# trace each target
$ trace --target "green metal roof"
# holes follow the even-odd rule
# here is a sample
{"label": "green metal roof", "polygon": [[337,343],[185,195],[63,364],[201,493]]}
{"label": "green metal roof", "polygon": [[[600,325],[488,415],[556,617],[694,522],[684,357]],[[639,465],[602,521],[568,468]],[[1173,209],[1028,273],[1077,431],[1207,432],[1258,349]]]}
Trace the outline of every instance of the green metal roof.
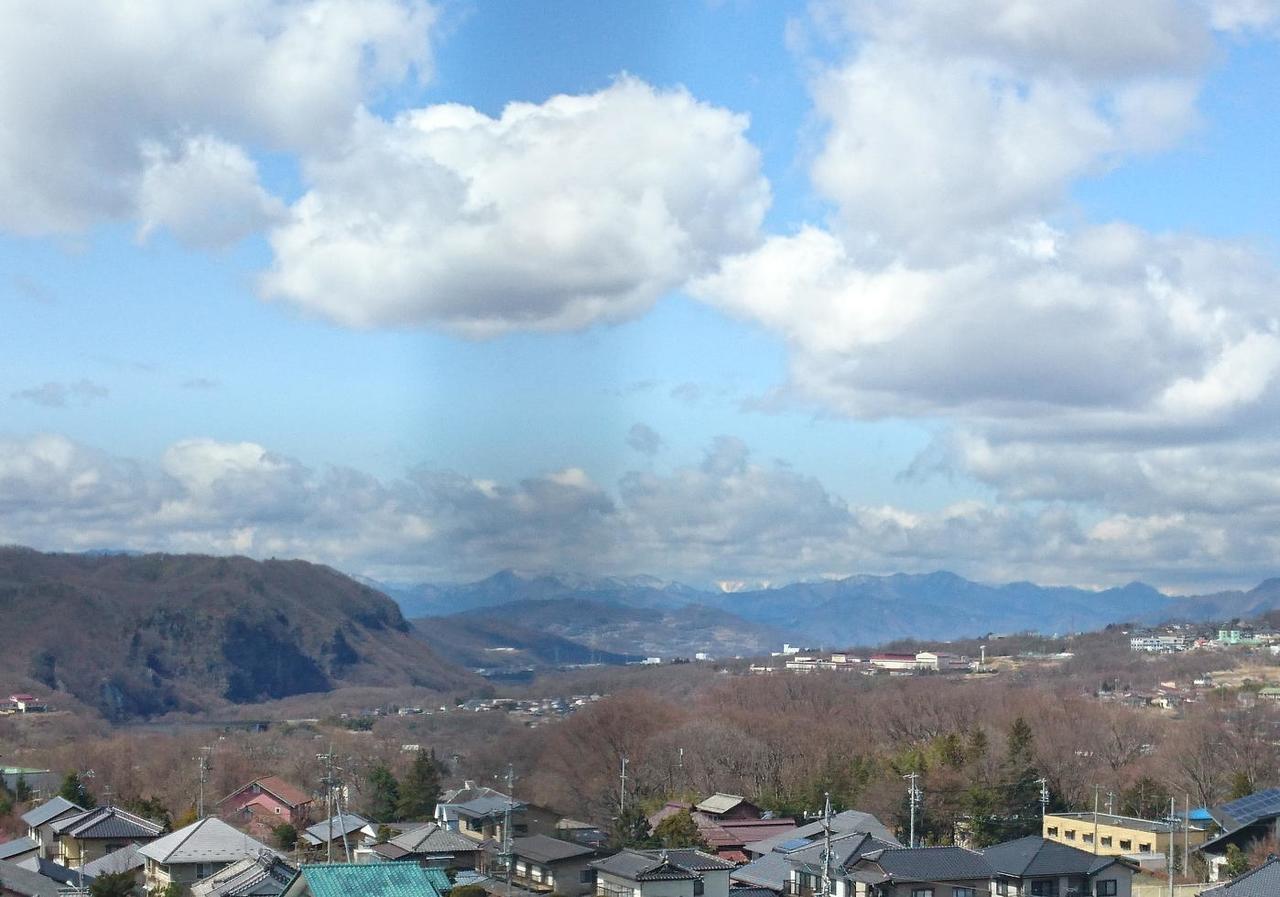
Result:
{"label": "green metal roof", "polygon": [[300,871],[313,897],[351,897],[356,894],[365,897],[441,897],[431,877],[425,869],[411,863],[371,863],[367,864],[343,864],[303,865]]}
{"label": "green metal roof", "polygon": [[439,868],[425,868],[424,872],[439,894],[445,894],[452,889],[452,884],[444,870]]}

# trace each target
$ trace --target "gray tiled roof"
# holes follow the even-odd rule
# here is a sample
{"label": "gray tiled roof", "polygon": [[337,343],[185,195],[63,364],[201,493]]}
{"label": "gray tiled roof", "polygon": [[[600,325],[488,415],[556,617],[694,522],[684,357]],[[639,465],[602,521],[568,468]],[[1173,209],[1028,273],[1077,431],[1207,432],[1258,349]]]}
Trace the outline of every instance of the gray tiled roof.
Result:
{"label": "gray tiled roof", "polygon": [[332,819],[332,830],[329,826],[329,820],[325,820],[308,827],[303,834],[303,839],[312,846],[328,842],[331,830],[333,839],[341,838],[344,834],[349,835],[369,824],[369,820],[357,814],[348,813],[335,815]]}
{"label": "gray tiled roof", "polygon": [[513,811],[519,811],[524,809],[526,805],[519,801],[511,801],[507,796],[499,794],[482,796],[462,803],[454,803],[449,805],[450,809],[465,816],[473,818],[482,818],[504,814],[510,805]]}
{"label": "gray tiled roof", "polygon": [[274,854],[267,852],[254,857],[247,857],[192,885],[191,890],[192,897],[269,897],[281,894],[295,877],[297,870]]}
{"label": "gray tiled roof", "polygon": [[[831,844],[833,865],[842,870],[855,862],[865,854],[875,851],[900,847],[896,842],[891,843],[861,832],[851,832],[831,838]],[[791,865],[820,869],[825,863],[824,857],[825,843],[820,840],[807,847],[784,854]]]}
{"label": "gray tiled roof", "polygon": [[95,876],[105,873],[109,874],[136,870],[145,865],[145,860],[138,851],[141,845],[134,843],[128,846],[112,852],[85,865],[84,869],[86,873]]}
{"label": "gray tiled roof", "polygon": [[1201,891],[1202,897],[1276,897],[1280,892],[1280,860],[1272,858],[1262,865],[1224,884]]}
{"label": "gray tiled roof", "polygon": [[569,842],[543,835],[511,839],[513,850],[517,857],[529,859],[542,863],[551,863],[569,859],[591,855],[594,853],[593,849],[577,843]]}
{"label": "gray tiled roof", "polygon": [[163,831],[162,825],[117,807],[100,807],[78,815],[59,820],[51,826],[55,833],[81,839],[151,840],[159,836]]}
{"label": "gray tiled roof", "polygon": [[7,842],[0,845],[0,860],[8,860],[16,856],[36,850],[37,850],[39,845],[34,841],[27,837],[23,837],[18,839]]}
{"label": "gray tiled roof", "polygon": [[58,897],[60,885],[52,880],[8,862],[0,860],[0,890],[13,892],[24,897]]}
{"label": "gray tiled roof", "polygon": [[1079,849],[1037,836],[1033,835],[985,848],[981,853],[995,870],[1017,877],[1063,875],[1089,875],[1116,862],[1120,858],[1098,856]]}
{"label": "gray tiled roof", "polygon": [[69,811],[73,811],[78,814],[85,812],[83,808],[62,797],[58,796],[29,811],[21,817],[22,821],[30,827],[37,827]]}
{"label": "gray tiled roof", "polygon": [[403,832],[390,840],[390,844],[409,853],[418,854],[449,854],[458,852],[475,851],[480,849],[478,844],[462,835],[443,828],[433,823],[425,825]]}
{"label": "gray tiled roof", "polygon": [[[888,843],[894,844],[898,843],[892,832],[872,814],[854,810],[848,810],[831,816],[831,826],[833,833],[842,834],[855,831],[868,833]],[[791,841],[802,839],[821,839],[824,828],[823,821],[815,821],[786,832],[780,833],[764,840],[746,845],[746,850],[754,854],[766,854]]]}
{"label": "gray tiled roof", "polygon": [[872,862],[893,879],[909,881],[948,881],[986,879],[992,878],[995,873],[989,862],[978,852],[958,847],[920,847],[916,848],[896,848],[874,851],[865,855],[859,863]]}
{"label": "gray tiled roof", "polygon": [[702,872],[732,870],[734,864],[695,849],[674,849],[662,851],[656,850],[647,851],[625,850],[611,857],[591,863],[592,867],[607,874],[634,881],[680,880],[700,878]]}
{"label": "gray tiled roof", "polygon": [[791,865],[788,861],[787,855],[779,852],[773,852],[764,855],[749,863],[734,870],[730,874],[731,881],[742,882],[755,886],[765,887],[778,892],[782,891],[789,876]]}
{"label": "gray tiled roof", "polygon": [[65,885],[91,881],[92,876],[81,870],[68,867],[43,857],[33,856],[14,864],[22,868],[40,875],[57,883]]}
{"label": "gray tiled roof", "polygon": [[208,817],[172,833],[141,848],[139,852],[144,857],[165,865],[195,863],[230,863],[248,856],[255,856],[261,851],[271,851],[268,847],[217,818]]}

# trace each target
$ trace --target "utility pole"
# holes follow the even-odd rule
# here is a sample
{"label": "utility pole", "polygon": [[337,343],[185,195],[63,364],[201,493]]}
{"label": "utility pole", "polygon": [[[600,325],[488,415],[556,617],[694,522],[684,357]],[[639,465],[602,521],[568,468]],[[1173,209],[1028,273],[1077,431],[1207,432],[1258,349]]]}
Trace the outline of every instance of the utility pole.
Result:
{"label": "utility pole", "polygon": [[918,773],[913,772],[902,777],[909,781],[908,792],[910,811],[909,847],[916,847],[915,828],[916,810],[923,792],[915,785],[919,777]]}
{"label": "utility pole", "polygon": [[1042,831],[1045,818],[1047,814],[1047,808],[1050,796],[1048,786],[1047,779],[1043,777],[1036,780],[1040,787],[1040,793],[1039,798],[1042,810]]}
{"label": "utility pole", "polygon": [[626,788],[628,759],[624,755],[621,759],[620,790],[619,813],[621,817],[625,812]]}
{"label": "utility pole", "polygon": [[1114,815],[1114,799],[1116,795],[1114,791],[1108,791],[1107,812],[1108,815]]}
{"label": "utility pole", "polygon": [[1093,853],[1097,856],[1099,847],[1098,842],[1098,818],[1099,806],[1100,786],[1095,783],[1095,796],[1093,816],[1094,825],[1093,842]]}
{"label": "utility pole", "polygon": [[1175,798],[1170,797],[1169,814],[1166,820],[1169,826],[1169,834],[1167,850],[1167,865],[1169,880],[1169,897],[1174,897],[1175,893],[1174,870],[1175,828],[1177,822]]}
{"label": "utility pole", "polygon": [[317,759],[325,764],[325,774],[324,778],[327,824],[326,859],[327,864],[333,864],[333,814],[334,760],[332,742],[330,742],[329,751],[323,754],[317,754]]}
{"label": "utility pole", "polygon": [[198,763],[198,802],[197,809],[198,819],[203,819],[205,815],[205,788],[208,778],[208,774],[211,769],[210,756],[213,747],[202,747],[200,755],[197,759]]}
{"label": "utility pole", "polygon": [[820,897],[833,897],[834,890],[833,883],[834,878],[833,871],[832,831],[831,826],[831,806],[830,795],[827,791],[824,795],[823,829],[824,833],[823,866],[823,873]]}
{"label": "utility pole", "polygon": [[506,778],[507,800],[504,815],[504,819],[502,843],[502,856],[505,873],[505,891],[506,897],[510,897],[512,884],[512,862],[513,848],[511,835],[512,813],[514,806],[513,787],[514,779],[513,766],[508,764]]}
{"label": "utility pole", "polygon": [[1190,873],[1189,864],[1189,837],[1190,821],[1189,814],[1190,810],[1189,805],[1189,793],[1184,793],[1185,810],[1183,830],[1184,836],[1183,873],[1186,878]]}

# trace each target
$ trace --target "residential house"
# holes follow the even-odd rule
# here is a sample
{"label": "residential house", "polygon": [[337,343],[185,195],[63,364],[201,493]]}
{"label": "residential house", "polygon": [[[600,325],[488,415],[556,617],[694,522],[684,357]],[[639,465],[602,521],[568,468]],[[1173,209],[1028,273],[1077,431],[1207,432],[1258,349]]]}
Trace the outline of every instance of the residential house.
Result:
{"label": "residential house", "polygon": [[68,888],[89,885],[93,877],[83,869],[73,869],[54,861],[35,856],[14,864]]}
{"label": "residential house", "polygon": [[1134,866],[1120,857],[1094,854],[1037,836],[1028,836],[986,848],[981,852],[997,874],[995,892],[999,895],[1042,897],[1068,897],[1090,895],[1094,897],[1131,897]]}
{"label": "residential house", "polygon": [[9,701],[19,713],[29,713],[46,712],[48,708],[44,702],[33,695],[25,693],[17,693],[9,696]]}
{"label": "residential house", "polygon": [[6,861],[16,863],[28,858],[39,856],[39,844],[27,836],[0,844],[0,861]]}
{"label": "residential house", "polygon": [[[825,837],[815,843],[807,842],[791,850],[781,850],[753,862],[730,874],[733,880],[775,890],[776,874],[771,871],[782,864],[784,875],[779,893],[793,895],[810,895],[818,892],[825,875],[831,873],[833,880],[833,897],[848,897],[856,892],[853,869],[864,856],[900,846],[895,842],[886,842],[864,832],[849,832],[841,835],[833,835],[830,840],[830,865],[828,869],[827,842]],[[747,877],[740,877],[745,872]]]}
{"label": "residential house", "polygon": [[190,889],[191,897],[278,897],[296,876],[297,870],[272,851],[265,851],[256,856],[243,858],[225,867],[212,875],[193,884]]}
{"label": "residential house", "polygon": [[592,862],[591,866],[596,872],[595,894],[599,897],[729,897],[729,874],[735,865],[697,849],[643,850],[624,850],[614,856]]}
{"label": "residential house", "polygon": [[316,851],[328,852],[331,843],[334,858],[346,857],[350,861],[356,851],[370,847],[377,838],[377,827],[367,819],[357,814],[340,814],[310,826],[301,833],[300,840],[306,847]]}
{"label": "residential house", "polygon": [[397,863],[371,863],[364,864],[303,865],[283,893],[283,897],[351,897],[355,895],[383,897],[441,897],[427,871],[413,864]]}
{"label": "residential house", "polygon": [[95,878],[103,874],[118,874],[124,872],[133,873],[138,883],[142,884],[144,879],[145,859],[140,853],[141,844],[134,842],[125,847],[104,856],[85,865],[83,869],[86,876]]}
{"label": "residential house", "polygon": [[1184,839],[1193,849],[1208,841],[1208,830],[1204,825],[1193,822],[1188,824],[1185,830],[1178,826],[1172,833],[1168,822],[1103,813],[1073,812],[1045,814],[1042,825],[1042,836],[1050,840],[1100,855],[1121,856],[1156,853],[1164,854],[1168,849],[1171,837],[1175,837],[1180,850]]}
{"label": "residential house", "polygon": [[982,854],[965,848],[948,846],[944,847],[892,848],[866,853],[850,867],[847,874],[854,886],[853,897],[985,897],[992,893],[996,874]]}
{"label": "residential house", "polygon": [[1276,897],[1280,892],[1280,860],[1273,856],[1260,866],[1231,880],[1226,883],[1207,888],[1199,892],[1200,897]]}
{"label": "residential house", "polygon": [[451,831],[435,823],[425,823],[396,834],[386,843],[372,845],[371,850],[376,860],[414,863],[420,866],[444,869],[474,869],[482,865],[481,856],[484,850],[481,844],[457,832]]}
{"label": "residential house", "polygon": [[205,878],[242,859],[259,856],[263,852],[271,852],[270,848],[215,817],[207,817],[141,847],[138,852],[145,860],[145,882],[147,890],[153,892],[164,890],[171,883],[188,885]]}
{"label": "residential house", "polygon": [[28,826],[28,838],[36,842],[39,849],[39,855],[50,859],[58,856],[58,842],[53,830],[54,824],[68,818],[81,815],[85,812],[84,808],[62,797],[58,796],[32,809],[21,817],[22,822]]}
{"label": "residential house", "polygon": [[[790,851],[820,842],[824,838],[825,823],[820,820],[804,824],[790,832],[771,835],[767,838],[746,845],[746,852],[753,857],[761,857],[777,851]],[[889,829],[875,815],[855,810],[848,810],[833,815],[830,819],[830,829],[836,835],[858,832],[873,835],[878,839],[894,846],[901,846]]]}
{"label": "residential house", "polygon": [[[535,835],[525,838],[513,838],[511,844],[512,883],[525,890],[537,893],[553,893],[567,897],[578,897],[592,893],[595,888],[595,871],[589,864],[600,855],[591,847],[542,835]],[[501,870],[494,872],[496,878],[505,878]]]}
{"label": "residential house", "polygon": [[310,823],[314,804],[313,798],[301,789],[276,776],[267,776],[245,784],[218,802],[219,813],[224,819],[249,828],[257,837],[269,837],[274,828],[286,822],[301,830]]}
{"label": "residential house", "polygon": [[78,868],[135,843],[146,844],[160,838],[164,828],[161,824],[114,806],[106,806],[87,811],[79,815],[63,818],[51,824],[51,829],[58,842],[58,862],[70,868]]}
{"label": "residential house", "polygon": [[710,851],[721,858],[740,863],[747,862],[749,857],[745,851],[745,845],[774,836],[789,834],[796,829],[795,820],[767,818],[758,806],[737,795],[717,793],[697,804],[670,802],[647,819],[654,830],[665,819],[677,813],[688,811]]}
{"label": "residential house", "polygon": [[599,827],[591,823],[567,818],[558,821],[554,835],[558,839],[571,841],[598,849],[605,847],[610,837]]}
{"label": "residential house", "polygon": [[522,802],[494,789],[467,780],[463,787],[446,792],[441,796],[436,808],[436,822],[444,828],[457,832],[477,842],[502,841],[504,837],[503,827],[506,814],[510,811],[513,837],[523,837],[535,834],[553,835],[561,817],[551,810]]}
{"label": "residential house", "polygon": [[5,861],[0,861],[0,897],[60,897],[61,887],[57,882]]}
{"label": "residential house", "polygon": [[1223,831],[1215,836],[1196,842],[1206,854],[1223,855],[1228,846],[1233,844],[1245,850],[1252,843],[1280,833],[1280,788],[1266,789],[1210,809],[1209,813]]}

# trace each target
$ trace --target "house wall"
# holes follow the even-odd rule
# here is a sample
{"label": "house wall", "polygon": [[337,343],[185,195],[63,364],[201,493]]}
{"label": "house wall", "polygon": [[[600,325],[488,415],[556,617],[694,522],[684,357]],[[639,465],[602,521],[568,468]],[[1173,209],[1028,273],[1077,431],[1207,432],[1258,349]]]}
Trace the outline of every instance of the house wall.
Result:
{"label": "house wall", "polygon": [[[1170,832],[1154,832],[1099,820],[1096,829],[1097,844],[1094,843],[1095,825],[1092,818],[1069,818],[1050,814],[1045,816],[1042,826],[1042,833],[1045,838],[1099,855],[1114,856],[1144,852],[1166,852],[1170,839]],[[1204,830],[1185,832],[1191,848],[1195,848],[1210,838],[1208,832]],[[1174,846],[1181,851],[1184,841],[1184,832],[1174,832]]]}
{"label": "house wall", "polygon": [[[899,882],[887,883],[879,886],[880,892],[883,897],[912,897],[914,891],[932,888],[932,897],[952,897],[957,888],[972,888],[976,893],[977,897],[985,897],[989,894],[994,893],[991,881],[986,879],[975,879],[933,884],[923,883]],[[1060,897],[1064,896],[1066,891],[1059,891]]]}
{"label": "house wall", "polygon": [[158,890],[166,888],[170,883],[188,885],[214,874],[230,864],[226,862],[221,862],[194,864],[160,864],[148,859],[146,864],[145,885],[148,890]]}
{"label": "house wall", "polygon": [[58,840],[59,851],[57,861],[68,868],[75,868],[99,859],[110,853],[128,846],[136,840],[143,844],[152,839],[77,839],[63,836]]}

